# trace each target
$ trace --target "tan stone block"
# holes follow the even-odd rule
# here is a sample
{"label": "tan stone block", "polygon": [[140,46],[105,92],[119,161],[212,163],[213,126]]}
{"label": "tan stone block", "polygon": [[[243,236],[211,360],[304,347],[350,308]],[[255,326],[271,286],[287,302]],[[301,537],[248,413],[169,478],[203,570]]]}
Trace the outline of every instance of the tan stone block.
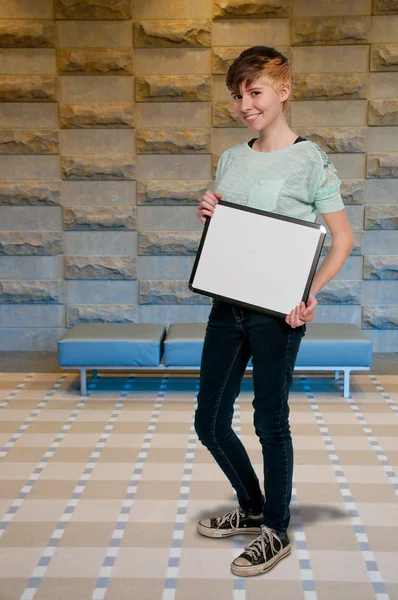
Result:
{"label": "tan stone block", "polygon": [[213,154],[212,159],[212,176],[214,180],[216,176],[217,166],[219,162],[220,158],[221,155],[217,155]]}
{"label": "tan stone block", "polygon": [[389,44],[371,45],[371,50],[370,71],[398,71],[398,43]]}
{"label": "tan stone block", "polygon": [[398,152],[398,131],[395,125],[389,126],[369,127],[367,133],[367,152],[376,154],[381,153],[391,153]]}
{"label": "tan stone block", "polygon": [[134,127],[135,118],[134,111],[134,104],[126,102],[103,103],[95,102],[97,103],[86,103],[64,104],[60,106],[60,128],[130,128]]}
{"label": "tan stone block", "polygon": [[302,73],[294,74],[292,96],[295,100],[312,99],[320,99],[324,100],[343,99],[367,99],[367,73],[325,73],[321,74],[317,73],[312,74]]}
{"label": "tan stone block", "polygon": [[383,72],[379,73],[369,73],[369,99],[394,99],[398,98],[398,76],[396,72]]}
{"label": "tan stone block", "polygon": [[398,100],[374,100],[369,102],[369,115],[368,124],[372,126],[389,125],[398,125]]}
{"label": "tan stone block", "polygon": [[252,132],[246,128],[215,128],[213,131],[213,154],[220,156],[227,149],[237,144],[246,143],[251,139],[258,136],[255,132]]}
{"label": "tan stone block", "polygon": [[120,75],[112,75],[111,86],[109,79],[100,75],[65,75],[58,78],[60,89],[60,98],[62,103],[82,103],[86,102],[90,103],[99,102],[134,102],[134,93],[133,84],[131,78]]}
{"label": "tan stone block", "polygon": [[213,15],[214,18],[251,18],[288,17],[290,16],[290,0],[258,0],[255,2],[248,0],[214,0]]}
{"label": "tan stone block", "polygon": [[212,6],[213,0],[200,0],[200,2],[194,2],[191,0],[178,0],[178,2],[167,0],[134,0],[134,17],[139,20],[144,19],[154,19],[154,14],[161,15],[163,19],[212,19]]}
{"label": "tan stone block", "polygon": [[200,128],[211,127],[211,114],[212,106],[210,102],[146,102],[136,104],[136,120],[137,126],[141,126],[159,128],[186,127],[187,123],[194,128]]}
{"label": "tan stone block", "polygon": [[359,45],[343,46],[337,45],[335,46],[320,46],[316,48],[312,46],[298,46],[292,47],[292,61],[295,73],[341,73],[342,69],[347,73],[367,72],[369,67],[369,46],[365,45]]}
{"label": "tan stone block", "polygon": [[315,131],[304,128],[296,128],[296,132],[303,137],[318,144],[320,148],[326,152],[337,153],[362,153],[366,152],[366,128],[326,128],[318,127]]}
{"label": "tan stone block", "polygon": [[77,305],[67,304],[67,327],[71,327],[78,323],[124,323],[139,322],[138,305],[108,304],[104,305],[98,304],[91,304]]}
{"label": "tan stone block", "polygon": [[58,107],[56,103],[42,103],[10,102],[11,103],[2,102],[0,113],[0,127],[11,128],[44,128],[53,129],[58,128],[59,124],[58,113]]}
{"label": "tan stone block", "polygon": [[0,101],[11,102],[57,102],[57,83],[55,77],[45,76],[6,76],[0,77]]}
{"label": "tan stone block", "polygon": [[379,178],[381,179],[385,178],[389,179],[394,178],[398,178],[398,153],[386,153],[384,154],[368,154],[367,159],[367,178]]}
{"label": "tan stone block", "polygon": [[78,206],[103,205],[107,206],[118,205],[136,205],[136,186],[134,182],[128,181],[63,181],[61,185],[61,204],[65,206]]}
{"label": "tan stone block", "polygon": [[387,16],[372,16],[372,23],[371,42],[375,44],[395,43],[398,42],[398,10],[395,16],[391,15]]}
{"label": "tan stone block", "polygon": [[55,13],[56,19],[71,19],[75,20],[80,19],[92,20],[99,19],[104,20],[132,19],[132,12],[131,8],[132,4],[131,0],[55,0]]}
{"label": "tan stone block", "polygon": [[293,101],[290,103],[291,115],[291,123],[292,127],[301,126],[305,127],[312,126],[347,126],[354,127],[367,125],[367,100],[323,100],[315,99],[313,100],[307,100]]}
{"label": "tan stone block", "polygon": [[371,4],[372,0],[350,0],[348,3],[347,0],[332,0],[334,2],[314,0],[294,0],[292,7],[292,17],[299,17],[331,16],[352,15],[371,15]]}
{"label": "tan stone block", "polygon": [[212,98],[212,77],[201,75],[184,76],[178,75],[165,75],[163,76],[149,76],[136,78],[136,101],[153,102],[181,102],[196,101],[209,102]]}
{"label": "tan stone block", "polygon": [[20,180],[27,180],[56,179],[60,178],[60,155],[0,155],[0,171],[2,179],[11,181]]}
{"label": "tan stone block", "polygon": [[[233,61],[247,48],[243,47],[232,46],[228,47],[213,47],[213,66],[212,71],[214,75],[219,75],[226,74]],[[289,47],[285,46],[278,46],[278,50],[284,54],[289,58],[290,51]]]}
{"label": "tan stone block", "polygon": [[0,22],[0,47],[12,47],[16,48],[21,47],[55,47],[55,25],[50,21],[37,21],[31,20],[27,21],[17,20],[5,20]]}
{"label": "tan stone block", "polygon": [[342,180],[342,184],[340,190],[342,196],[345,204],[351,205],[352,204],[356,205],[360,205],[364,204],[365,192],[365,181],[358,179],[346,179]]}
{"label": "tan stone block", "polygon": [[165,73],[182,75],[207,74],[211,74],[211,49],[205,48],[158,48],[155,53],[152,49],[135,49],[136,71],[136,75],[164,75]]}
{"label": "tan stone block", "polygon": [[384,204],[382,205],[368,205],[365,209],[365,230],[398,230],[398,206],[395,204],[388,205]]}
{"label": "tan stone block", "polygon": [[152,20],[146,21],[135,22],[134,27],[134,32],[135,48],[166,47],[207,47],[211,46],[211,31],[212,25],[211,21],[187,21],[183,20],[163,21]]}
{"label": "tan stone block", "polygon": [[31,255],[38,256],[63,255],[62,233],[57,231],[24,231],[2,231],[0,242],[0,255],[13,256],[27,256]]}
{"label": "tan stone block", "polygon": [[130,130],[112,128],[107,130],[101,129],[63,129],[60,131],[61,147],[61,154],[69,155],[71,156],[88,154],[103,155],[107,156],[112,155],[122,155],[129,156],[134,154],[135,147],[134,142],[134,132]]}
{"label": "tan stone block", "polygon": [[127,256],[65,256],[64,260],[65,272],[65,279],[80,280],[130,280],[137,279],[137,261],[135,257]]}
{"label": "tan stone block", "polygon": [[61,163],[62,179],[71,180],[135,180],[135,166],[133,161],[133,157],[116,155],[110,157],[102,155],[84,155],[82,156],[62,156]]}
{"label": "tan stone block", "polygon": [[197,252],[201,231],[141,231],[138,236],[138,255],[191,255]]}
{"label": "tan stone block", "polygon": [[211,153],[211,129],[158,129],[144,128],[137,130],[137,137],[136,141],[137,149],[137,153],[142,154],[152,153],[155,154],[175,154],[198,153]]}
{"label": "tan stone block", "polygon": [[208,180],[172,181],[174,180],[154,180],[150,181],[139,181],[137,185],[137,200],[139,205],[197,205],[206,190],[212,187],[212,181]]}
{"label": "tan stone block", "polygon": [[396,0],[373,0],[373,15],[380,14],[398,14],[398,6]]}
{"label": "tan stone block", "polygon": [[177,160],[175,155],[137,155],[137,179],[142,180],[147,180],[166,179],[164,180],[190,179],[194,180],[199,179],[211,179],[211,156],[208,154],[191,154],[189,155],[179,155]]}
{"label": "tan stone block", "polygon": [[244,49],[252,46],[259,45],[275,46],[279,50],[283,52],[287,52],[291,42],[291,34],[290,19],[269,19],[265,18],[263,19],[231,19],[215,20],[213,23],[213,32],[212,37],[213,43],[213,47],[235,47],[239,45],[240,49],[237,55]]}
{"label": "tan stone block", "polygon": [[51,75],[55,76],[57,72],[56,67],[56,50],[51,48],[5,48],[0,50],[0,75],[21,75],[24,77],[32,75]]}
{"label": "tan stone block", "polygon": [[340,44],[344,45],[353,44],[364,44],[369,43],[370,39],[371,23],[371,17],[361,16],[352,17],[308,18],[292,19],[292,45],[327,44],[333,45]]}
{"label": "tan stone block", "polygon": [[133,47],[133,30],[131,21],[65,21],[57,21],[57,46],[60,48],[76,48],[80,47],[85,48],[90,48]]}
{"label": "tan stone block", "polygon": [[60,204],[60,189],[61,185],[60,181],[20,181],[10,182],[0,181],[0,205],[36,205],[43,206],[45,205],[52,206]]}
{"label": "tan stone block", "polygon": [[213,105],[213,127],[246,127],[238,118],[234,113],[231,103],[225,103],[215,102]]}
{"label": "tan stone block", "polygon": [[116,74],[117,75],[132,75],[134,71],[133,62],[133,53],[132,49],[111,48],[107,49],[59,49],[57,54],[58,64],[58,71],[60,74],[75,73],[88,73],[108,75]]}
{"label": "tan stone block", "polygon": [[59,137],[58,130],[50,130],[38,129],[34,130],[16,129],[0,129],[0,154],[59,154]]}
{"label": "tan stone block", "polygon": [[0,3],[0,18],[9,19],[54,19],[54,13],[53,0],[34,0],[34,2],[31,0],[7,0],[7,1]]}
{"label": "tan stone block", "polygon": [[74,231],[103,230],[127,230],[131,231],[136,229],[136,207],[122,206],[104,207],[100,206],[70,207],[63,207],[63,218],[64,230]]}

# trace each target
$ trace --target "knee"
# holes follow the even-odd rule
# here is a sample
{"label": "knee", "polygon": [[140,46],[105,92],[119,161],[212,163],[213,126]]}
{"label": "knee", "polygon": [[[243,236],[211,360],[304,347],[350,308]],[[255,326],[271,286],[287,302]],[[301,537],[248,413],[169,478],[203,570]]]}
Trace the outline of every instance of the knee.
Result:
{"label": "knee", "polygon": [[289,421],[287,418],[282,420],[274,420],[263,422],[260,420],[255,420],[254,424],[256,435],[262,440],[273,440],[284,439],[288,438],[291,434]]}
{"label": "knee", "polygon": [[211,422],[207,419],[203,418],[203,415],[200,414],[200,412],[196,411],[194,425],[196,433],[199,439],[204,446],[208,448],[209,446],[214,445],[215,441],[214,427],[213,427]]}

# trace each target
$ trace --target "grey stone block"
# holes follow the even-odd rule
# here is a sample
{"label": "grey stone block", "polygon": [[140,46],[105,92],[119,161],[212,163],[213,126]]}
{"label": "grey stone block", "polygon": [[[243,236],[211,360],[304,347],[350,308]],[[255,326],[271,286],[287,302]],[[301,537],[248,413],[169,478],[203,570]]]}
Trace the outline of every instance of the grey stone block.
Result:
{"label": "grey stone block", "polygon": [[386,153],[382,154],[367,154],[367,178],[398,178],[398,153]]}
{"label": "grey stone block", "polygon": [[179,155],[177,160],[175,155],[137,155],[137,180],[156,180],[160,179],[169,180],[183,180],[190,179],[194,180],[201,179],[205,180],[211,178],[211,155],[197,154],[184,155]]}
{"label": "grey stone block", "polygon": [[4,328],[0,329],[0,351],[50,351],[55,352],[57,349],[57,342],[66,332],[66,328]]}
{"label": "grey stone block", "polygon": [[133,128],[135,123],[134,104],[129,102],[106,102],[82,103],[64,104],[60,105],[60,128],[110,128],[114,129],[123,128]]}
{"label": "grey stone block", "polygon": [[67,305],[67,327],[69,328],[79,323],[130,323],[138,322],[138,305],[109,304],[105,305],[91,304],[83,305]]}
{"label": "grey stone block", "polygon": [[137,136],[136,141],[138,154],[172,154],[211,153],[211,129],[190,129],[186,128],[182,129],[162,129],[145,128],[141,129],[137,129]]}
{"label": "grey stone block", "polygon": [[103,155],[78,155],[74,156],[62,156],[61,161],[62,178],[66,180],[135,180],[135,164],[132,156],[120,155],[105,156]]}
{"label": "grey stone block", "polygon": [[196,207],[190,206],[138,206],[138,221],[139,225],[138,229],[141,231],[177,231],[198,231],[203,229],[203,226],[196,216]]}
{"label": "grey stone block", "polygon": [[86,231],[95,230],[104,231],[108,230],[131,231],[136,229],[136,207],[121,206],[109,207],[93,207],[64,207],[63,212],[64,231]]}
{"label": "grey stone block", "polygon": [[151,181],[139,181],[137,184],[137,200],[139,205],[192,205],[196,206],[207,189],[212,189],[213,183],[211,180],[187,180],[183,181],[163,180],[153,180]]}
{"label": "grey stone block", "polygon": [[49,231],[53,230],[58,231],[62,231],[62,212],[61,207],[55,206],[32,206],[28,207],[22,206],[2,206],[0,209],[0,236],[1,230],[18,231]]}
{"label": "grey stone block", "polygon": [[134,39],[136,48],[160,47],[211,47],[211,31],[212,23],[208,20],[203,21],[195,20],[179,20],[165,21],[151,20],[149,21],[136,21],[134,25]]}
{"label": "grey stone block", "polygon": [[58,74],[90,74],[113,75],[130,75],[134,74],[134,55],[132,49],[127,48],[85,49],[58,49],[57,54]]}
{"label": "grey stone block", "polygon": [[0,279],[13,279],[17,280],[30,279],[46,279],[50,280],[59,279],[63,279],[64,275],[64,261],[63,256],[42,256],[38,259],[37,256],[20,256],[0,255]]}
{"label": "grey stone block", "polygon": [[0,101],[5,102],[57,102],[57,81],[56,77],[45,75],[27,75],[25,76],[15,75],[9,76],[0,76]]}
{"label": "grey stone block", "polygon": [[0,181],[0,205],[12,205],[16,206],[27,205],[54,206],[60,204],[60,189],[61,185],[60,181],[20,181],[10,182]]}
{"label": "grey stone block", "polygon": [[83,281],[71,280],[67,280],[65,284],[67,292],[67,305],[98,305],[121,304],[129,305],[133,304],[137,304],[138,292],[138,283],[135,281],[91,281],[87,280]]}
{"label": "grey stone block", "polygon": [[342,184],[340,190],[341,194],[346,205],[360,205],[364,204],[365,192],[365,181],[360,179],[346,179],[342,180]]}
{"label": "grey stone block", "polygon": [[64,254],[71,256],[77,255],[90,256],[113,256],[124,256],[128,255],[133,256],[137,255],[137,231],[114,231],[68,231],[64,232]]}
{"label": "grey stone block", "polygon": [[[154,255],[152,256],[142,256],[138,257],[138,280],[145,280],[155,279],[160,280],[179,280],[183,279],[188,281],[192,270],[195,258],[193,255],[183,256],[169,256],[165,255],[159,256]],[[1,263],[0,261],[0,278],[1,276]]]}
{"label": "grey stone block", "polygon": [[392,304],[394,305],[378,306],[367,305],[363,306],[363,316],[362,329],[398,329],[398,304]]}
{"label": "grey stone block", "polygon": [[77,206],[102,205],[108,206],[117,205],[136,205],[136,195],[135,184],[128,181],[67,181],[63,181],[61,188],[61,203],[66,206],[70,206],[79,205]]}
{"label": "grey stone block", "polygon": [[371,126],[383,126],[398,125],[398,100],[389,99],[387,100],[371,100],[369,103],[369,113],[368,124]]}
{"label": "grey stone block", "polygon": [[368,255],[364,257],[364,273],[363,278],[366,280],[398,280],[398,255]]}
{"label": "grey stone block", "polygon": [[55,47],[55,24],[47,20],[5,20],[0,22],[0,47],[10,47],[14,48],[27,47]]}
{"label": "grey stone block", "polygon": [[55,13],[56,19],[91,20],[124,20],[132,18],[132,4],[131,0],[55,0]]}
{"label": "grey stone block", "polygon": [[32,327],[32,323],[37,327],[65,327],[65,306],[61,305],[24,305],[20,304],[8,305],[0,305],[0,327],[25,328]]}
{"label": "grey stone block", "polygon": [[192,293],[189,289],[187,281],[163,281],[155,280],[145,281],[141,280],[139,286],[139,304],[166,304],[170,305],[181,304],[210,304],[211,300],[207,297]]}
{"label": "grey stone block", "polygon": [[198,248],[201,233],[198,231],[160,231],[141,231],[138,237],[138,255],[191,255],[196,253]]}
{"label": "grey stone block", "polygon": [[0,129],[0,154],[59,154],[59,135],[58,130],[34,129],[22,129],[17,128],[13,129]]}
{"label": "grey stone block", "polygon": [[65,279],[90,280],[133,280],[137,279],[137,261],[135,257],[127,256],[65,256]]}
{"label": "grey stone block", "polygon": [[294,129],[299,135],[318,144],[321,149],[329,153],[366,153],[366,128],[357,127],[353,128],[346,127],[342,128],[336,127],[331,128],[321,127],[311,129],[299,127]]}
{"label": "grey stone block", "polygon": [[356,99],[367,99],[368,81],[367,73],[296,73],[294,79],[292,93],[292,98],[296,100],[313,100],[318,99],[322,100],[343,99],[355,100]]}
{"label": "grey stone block", "polygon": [[361,304],[361,281],[333,280],[326,285],[317,295],[318,302],[321,304]]}
{"label": "grey stone block", "polygon": [[215,0],[213,7],[213,16],[215,19],[222,18],[240,18],[238,19],[258,18],[262,19],[275,17],[277,18],[290,16],[290,0],[259,0],[255,2],[248,0]]}
{"label": "grey stone block", "polygon": [[365,232],[366,235],[365,239],[364,254],[369,255],[389,255],[396,254],[396,250],[398,247],[398,230],[369,230]]}
{"label": "grey stone block", "polygon": [[365,229],[369,230],[380,229],[398,229],[398,204],[396,205],[374,205],[366,206],[365,215]]}
{"label": "grey stone block", "polygon": [[61,232],[53,231],[2,231],[0,242],[0,255],[14,256],[19,255],[33,255],[37,256],[50,255],[59,255],[63,253],[62,244],[62,237]]}
{"label": "grey stone block", "polygon": [[17,281],[15,280],[2,280],[0,283],[0,304],[64,304],[64,281],[32,280]]}
{"label": "grey stone block", "polygon": [[326,44],[335,45],[340,44],[344,45],[355,44],[366,44],[370,42],[371,18],[367,16],[345,16],[324,18],[326,17],[300,18],[292,19],[292,45]]}
{"label": "grey stone block", "polygon": [[[365,240],[364,235],[364,231],[353,231],[354,239],[354,247],[351,253],[351,256],[360,256],[364,254],[364,244]],[[322,255],[327,254],[331,246],[331,237],[328,231],[326,236],[324,245],[322,251]]]}
{"label": "grey stone block", "polygon": [[209,102],[212,98],[212,77],[203,75],[167,75],[151,76],[146,76],[136,77],[136,102],[185,102],[196,101]]}
{"label": "grey stone block", "polygon": [[370,67],[370,71],[398,71],[398,43],[392,43],[388,44],[372,45],[371,48]]}
{"label": "grey stone block", "polygon": [[197,322],[202,323],[207,321],[211,306],[209,304],[201,305],[183,305],[139,305],[139,318],[141,323],[159,323],[167,325],[177,322]]}

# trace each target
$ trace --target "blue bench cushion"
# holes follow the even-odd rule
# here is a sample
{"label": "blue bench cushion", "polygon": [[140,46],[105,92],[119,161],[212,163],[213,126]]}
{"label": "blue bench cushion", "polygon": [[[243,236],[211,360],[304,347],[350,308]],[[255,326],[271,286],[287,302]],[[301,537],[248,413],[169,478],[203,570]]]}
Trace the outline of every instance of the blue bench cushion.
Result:
{"label": "blue bench cushion", "polygon": [[[305,366],[318,367],[348,366],[353,367],[357,366],[366,367],[371,366],[372,358],[372,344],[359,327],[353,324],[339,323],[309,323],[297,357],[296,366],[301,367]],[[204,337],[205,335],[206,325],[201,323],[178,323],[170,325],[164,345],[164,364],[169,367],[176,366],[189,366],[196,367],[200,365]]]}
{"label": "blue bench cushion", "polygon": [[179,366],[191,366],[198,367],[200,364],[206,328],[206,324],[202,323],[176,323],[170,325],[167,334],[164,346],[164,363],[166,367]]}
{"label": "blue bench cushion", "polygon": [[88,323],[75,325],[58,343],[58,351],[59,363],[61,367],[74,366],[110,367],[151,366],[158,367],[162,357],[164,340],[166,329],[163,325],[155,324],[113,323]]}

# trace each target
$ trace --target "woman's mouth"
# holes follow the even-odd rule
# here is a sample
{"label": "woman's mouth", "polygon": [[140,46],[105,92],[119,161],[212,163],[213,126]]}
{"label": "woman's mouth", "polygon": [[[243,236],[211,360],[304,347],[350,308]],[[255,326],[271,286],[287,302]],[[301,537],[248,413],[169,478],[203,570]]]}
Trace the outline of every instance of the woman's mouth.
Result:
{"label": "woman's mouth", "polygon": [[244,117],[247,122],[252,123],[255,121],[260,114],[261,113],[257,113],[257,114],[248,115]]}

